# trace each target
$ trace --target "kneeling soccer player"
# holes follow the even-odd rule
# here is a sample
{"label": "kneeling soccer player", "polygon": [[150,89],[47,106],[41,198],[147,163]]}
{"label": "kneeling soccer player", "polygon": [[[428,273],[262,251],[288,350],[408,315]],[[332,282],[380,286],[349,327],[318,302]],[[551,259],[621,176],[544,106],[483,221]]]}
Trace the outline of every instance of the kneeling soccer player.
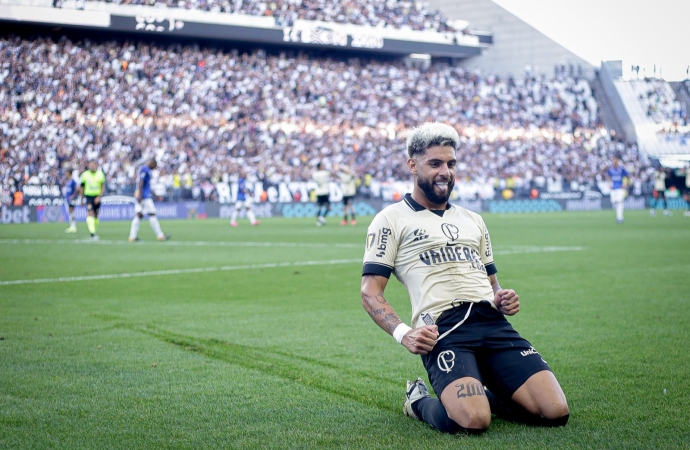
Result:
{"label": "kneeling soccer player", "polygon": [[[390,334],[410,352],[421,356],[430,381],[439,398],[431,397],[423,380],[408,381],[403,411],[407,416],[422,420],[441,431],[475,433],[489,428],[492,412],[507,419],[540,426],[559,426],[568,423],[569,410],[564,393],[548,365],[534,347],[517,333],[503,315],[515,315],[519,310],[519,297],[513,290],[501,288],[497,279],[489,234],[481,216],[448,202],[454,185],[458,134],[451,126],[437,123],[427,123],[413,130],[407,141],[408,167],[414,177],[414,189],[402,201],[387,207],[374,218],[368,230],[361,288],[363,306],[378,325]],[[412,305],[412,328],[402,322],[383,294],[392,272],[408,289]]]}

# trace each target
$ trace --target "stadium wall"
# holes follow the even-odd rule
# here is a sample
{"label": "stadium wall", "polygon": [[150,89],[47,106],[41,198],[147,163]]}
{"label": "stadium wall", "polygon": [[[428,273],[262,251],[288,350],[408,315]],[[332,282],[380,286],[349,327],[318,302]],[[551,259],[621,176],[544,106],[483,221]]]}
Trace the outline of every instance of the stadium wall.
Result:
{"label": "stadium wall", "polygon": [[622,76],[622,61],[606,61],[602,63],[599,73],[599,79],[604,90],[606,96],[609,100],[612,106],[614,114],[621,125],[625,139],[628,143],[637,142],[637,133],[632,120],[615,85],[614,81]]}

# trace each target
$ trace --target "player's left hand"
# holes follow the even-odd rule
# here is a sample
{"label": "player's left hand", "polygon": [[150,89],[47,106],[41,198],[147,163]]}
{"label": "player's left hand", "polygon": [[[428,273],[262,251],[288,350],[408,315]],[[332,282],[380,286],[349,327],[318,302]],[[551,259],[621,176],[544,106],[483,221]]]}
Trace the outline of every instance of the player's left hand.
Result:
{"label": "player's left hand", "polygon": [[516,315],[519,311],[519,297],[514,290],[510,289],[501,289],[496,292],[494,300],[494,303],[500,312],[505,315]]}

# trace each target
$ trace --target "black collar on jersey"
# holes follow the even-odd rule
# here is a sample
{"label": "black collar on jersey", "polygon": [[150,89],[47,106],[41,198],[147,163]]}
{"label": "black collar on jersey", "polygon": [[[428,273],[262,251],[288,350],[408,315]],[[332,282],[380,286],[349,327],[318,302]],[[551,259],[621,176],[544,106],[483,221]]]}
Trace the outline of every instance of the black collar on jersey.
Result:
{"label": "black collar on jersey", "polygon": [[[421,205],[412,198],[410,193],[407,193],[404,198],[404,200],[410,208],[417,212],[426,210],[426,208]],[[445,210],[428,210],[441,218],[446,210],[450,209],[451,205],[449,202],[447,202]]]}

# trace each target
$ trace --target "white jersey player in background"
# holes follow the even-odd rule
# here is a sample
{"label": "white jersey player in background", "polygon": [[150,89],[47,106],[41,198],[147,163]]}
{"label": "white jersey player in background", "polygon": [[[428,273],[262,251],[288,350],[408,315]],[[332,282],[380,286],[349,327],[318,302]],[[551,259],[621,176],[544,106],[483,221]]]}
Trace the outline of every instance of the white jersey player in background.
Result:
{"label": "white jersey player in background", "polygon": [[350,217],[350,224],[354,226],[356,223],[356,219],[353,205],[353,201],[356,194],[356,177],[352,170],[347,166],[341,166],[338,171],[338,175],[342,191],[343,199],[343,219],[341,223],[342,226],[347,225],[348,221],[348,213]]}
{"label": "white jersey player in background", "polygon": [[323,169],[323,163],[319,162],[317,165],[317,170],[313,173],[312,178],[317,184],[315,191],[317,198],[317,226],[321,226],[326,224],[325,216],[327,215],[330,210],[330,201],[329,196],[330,192],[329,183],[331,176],[330,171]]}
{"label": "white jersey player in background", "polygon": [[[663,214],[666,216],[670,215],[670,212],[668,208],[668,201],[666,197],[666,183],[667,175],[666,170],[663,166],[659,166],[657,170],[654,174],[654,188],[656,200],[656,206],[658,206],[662,200],[664,205]],[[650,215],[655,217],[656,212],[653,206],[650,210]]]}

